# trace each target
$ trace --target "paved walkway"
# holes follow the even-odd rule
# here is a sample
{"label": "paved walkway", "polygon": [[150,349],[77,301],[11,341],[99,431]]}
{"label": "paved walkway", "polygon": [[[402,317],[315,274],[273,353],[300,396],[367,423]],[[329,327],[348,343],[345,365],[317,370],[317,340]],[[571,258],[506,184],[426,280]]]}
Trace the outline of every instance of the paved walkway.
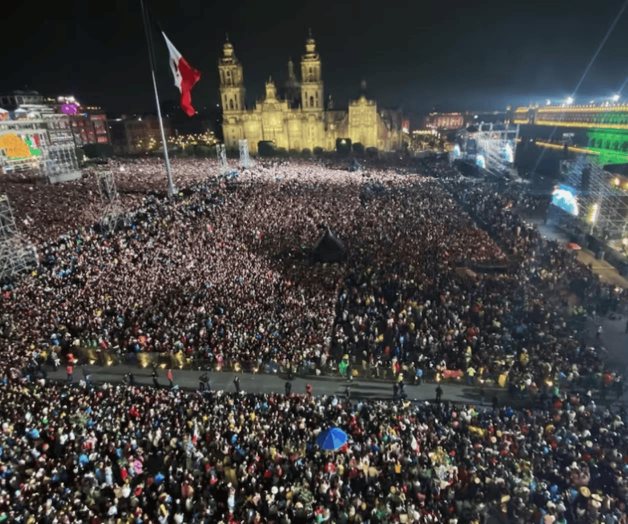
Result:
{"label": "paved walkway", "polygon": [[621,275],[615,267],[605,260],[596,259],[593,253],[587,249],[582,249],[577,254],[578,260],[585,265],[590,266],[593,272],[599,275],[602,281],[624,289],[628,289],[628,280]]}
{"label": "paved walkway", "polygon": [[[393,384],[392,380],[358,379],[350,382],[338,377],[296,377],[291,381],[293,394],[305,394],[307,384],[311,384],[313,396],[326,395],[344,396],[349,385],[351,398],[357,400],[393,400]],[[221,371],[209,373],[211,389],[235,393],[234,379],[236,375],[240,378],[240,389],[246,393],[285,393],[286,376],[279,374],[272,375],[267,374],[238,373]],[[511,399],[504,388],[495,387],[485,388],[483,392],[478,386],[472,386],[465,383],[442,382],[440,385],[443,391],[442,400],[459,403],[470,403],[487,406],[492,405],[492,398],[496,397],[499,405],[524,405],[528,402]],[[122,383],[124,376],[133,372],[136,384],[153,387],[152,369],[126,365],[110,366],[86,366],[95,384]],[[435,401],[437,382],[425,382],[420,385],[406,385],[405,390],[408,399],[414,401]],[[174,382],[176,386],[186,390],[198,390],[201,370],[173,370]],[[62,382],[66,380],[65,368],[60,368],[56,371],[48,371],[48,378],[57,381]],[[158,383],[163,387],[169,386],[165,370],[159,369]],[[84,378],[81,368],[76,367],[73,380],[76,384]],[[628,389],[621,400],[624,404],[628,402]]]}
{"label": "paved walkway", "polygon": [[[337,377],[311,377],[307,378],[297,377],[291,381],[293,393],[305,393],[306,383],[312,385],[314,395],[345,395],[346,385],[350,385],[352,399],[388,400],[392,399],[393,381],[375,380],[355,380],[351,382]],[[224,372],[209,373],[212,390],[236,391],[233,382],[236,375],[240,377],[240,386],[242,391],[250,393],[285,393],[286,376],[280,375]],[[141,369],[134,366],[120,365],[111,367],[93,366],[85,366],[92,375],[93,383],[121,383],[125,374],[130,372],[134,373],[136,384],[152,386],[152,370],[148,368]],[[443,399],[448,401],[482,403],[480,388],[456,383],[440,383],[443,390]],[[174,370],[174,384],[184,389],[193,390],[198,389],[201,371],[191,370]],[[420,385],[406,385],[406,393],[409,399],[423,401],[434,400],[437,384],[431,382]],[[485,404],[489,405],[494,394],[501,401],[506,401],[506,392],[498,387],[485,390]],[[47,374],[50,379],[61,381],[66,379],[65,369],[60,368]],[[158,378],[160,385],[167,386],[168,382],[165,375],[165,370],[160,369]],[[74,374],[74,383],[84,378],[81,368],[77,367]]]}

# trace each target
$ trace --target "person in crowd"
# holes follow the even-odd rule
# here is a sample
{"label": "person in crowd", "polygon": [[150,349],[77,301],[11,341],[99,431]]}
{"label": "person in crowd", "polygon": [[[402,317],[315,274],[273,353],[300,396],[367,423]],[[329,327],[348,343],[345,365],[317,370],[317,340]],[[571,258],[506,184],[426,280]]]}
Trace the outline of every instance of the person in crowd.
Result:
{"label": "person in crowd", "polygon": [[204,371],[200,374],[199,379],[199,391],[202,392],[206,391],[208,388],[209,377],[207,371]]}
{"label": "person in crowd", "polygon": [[81,364],[81,369],[85,383],[89,388],[91,385],[91,374],[87,368],[85,364]]}

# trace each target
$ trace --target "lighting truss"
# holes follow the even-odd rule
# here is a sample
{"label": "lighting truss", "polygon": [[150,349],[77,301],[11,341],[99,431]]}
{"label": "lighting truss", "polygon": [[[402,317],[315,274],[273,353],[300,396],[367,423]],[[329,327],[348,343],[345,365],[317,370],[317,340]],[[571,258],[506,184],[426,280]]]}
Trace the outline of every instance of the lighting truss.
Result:
{"label": "lighting truss", "polygon": [[628,190],[621,185],[615,183],[615,176],[605,170],[589,157],[582,155],[575,159],[562,161],[561,171],[566,182],[578,191],[579,217],[587,226],[589,233],[604,240],[613,240],[625,237],[628,227]]}
{"label": "lighting truss", "polygon": [[228,162],[227,161],[225,145],[223,144],[217,144],[216,147],[217,158],[219,165],[219,171],[222,175],[226,174],[229,170]]}
{"label": "lighting truss", "polygon": [[33,245],[19,234],[8,197],[5,195],[0,195],[0,279],[10,278],[36,266],[38,263],[36,251]]}
{"label": "lighting truss", "polygon": [[[518,135],[518,126],[514,126],[487,124],[480,124],[478,132],[473,134],[476,141],[476,164],[488,171],[495,174],[503,174],[513,167],[516,146],[516,142]],[[483,166],[479,159],[483,157]]]}
{"label": "lighting truss", "polygon": [[118,221],[123,214],[123,210],[115,183],[115,179],[112,171],[96,171],[97,183],[101,201],[102,208],[101,217],[101,224],[104,230],[111,232],[114,230]]}

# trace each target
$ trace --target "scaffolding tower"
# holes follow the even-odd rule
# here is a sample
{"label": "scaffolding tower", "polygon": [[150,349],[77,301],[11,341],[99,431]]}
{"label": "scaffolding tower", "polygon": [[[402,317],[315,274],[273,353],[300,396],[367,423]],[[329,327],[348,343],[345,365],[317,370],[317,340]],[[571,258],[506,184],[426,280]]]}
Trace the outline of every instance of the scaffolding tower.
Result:
{"label": "scaffolding tower", "polygon": [[[52,183],[62,182],[79,179],[81,175],[70,121],[67,115],[54,114],[52,107],[40,105],[21,105],[20,110],[28,117],[10,120],[0,120],[0,141],[5,143],[5,148],[0,143],[0,172],[8,172],[33,171],[48,179]],[[9,140],[22,151],[18,154],[11,154],[6,152],[6,144]]]}
{"label": "scaffolding tower", "polygon": [[224,144],[216,144],[217,159],[219,164],[219,173],[224,176],[229,170],[228,162],[227,161],[226,150]]}
{"label": "scaffolding tower", "polygon": [[514,163],[519,127],[502,123],[481,123],[474,127],[460,131],[449,161],[460,160],[473,164],[483,171],[498,175],[505,174],[512,170]]}
{"label": "scaffolding tower", "polygon": [[506,172],[513,167],[516,144],[518,136],[518,126],[500,125],[492,124],[480,124],[479,129],[475,136],[477,151],[476,164],[487,171],[497,174],[501,174]]}
{"label": "scaffolding tower", "polygon": [[240,139],[239,142],[240,166],[245,169],[251,168],[251,162],[249,153],[248,140],[246,139]]}
{"label": "scaffolding tower", "polygon": [[123,215],[123,210],[115,183],[115,179],[112,171],[99,171],[96,173],[97,179],[97,183],[101,201],[102,209],[100,222],[104,231],[111,233],[115,228],[118,222]]}
{"label": "scaffolding tower", "polygon": [[619,179],[604,169],[588,156],[582,155],[572,160],[564,160],[561,164],[561,172],[566,183],[577,191],[578,217],[590,234],[606,241],[610,240],[623,239],[628,231],[628,190],[618,183]]}
{"label": "scaffolding tower", "polygon": [[0,195],[0,280],[10,278],[27,270],[37,266],[38,262],[35,247],[27,240],[20,235],[13,215],[9,200],[7,195]]}
{"label": "scaffolding tower", "polygon": [[44,156],[43,171],[51,183],[57,183],[79,179],[81,175],[76,154],[76,147],[72,144],[51,144],[44,149]]}

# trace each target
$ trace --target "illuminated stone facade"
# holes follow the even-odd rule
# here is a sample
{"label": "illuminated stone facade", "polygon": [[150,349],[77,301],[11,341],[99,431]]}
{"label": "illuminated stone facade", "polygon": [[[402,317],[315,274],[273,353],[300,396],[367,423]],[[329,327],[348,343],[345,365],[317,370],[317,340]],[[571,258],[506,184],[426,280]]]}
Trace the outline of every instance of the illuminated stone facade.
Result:
{"label": "illuminated stone facade", "polygon": [[444,130],[459,129],[464,127],[464,116],[460,113],[439,113],[433,112],[428,115],[426,122],[426,127],[430,129],[437,129]]}
{"label": "illuminated stone facade", "polygon": [[316,148],[335,150],[336,139],[350,139],[352,143],[360,143],[366,148],[373,147],[384,151],[396,150],[401,147],[401,112],[389,110],[378,110],[376,102],[368,99],[363,95],[358,100],[350,102],[348,110],[334,110],[329,102],[325,107],[321,62],[314,38],[306,39],[305,52],[301,59],[301,81],[297,81],[292,62],[288,63],[288,81],[285,86],[285,96],[278,95],[276,85],[270,78],[265,87],[265,97],[252,108],[246,108],[243,68],[235,55],[233,45],[229,42],[224,43],[223,54],[219,61],[220,93],[223,115],[223,132],[225,144],[228,149],[237,149],[239,139],[248,139],[250,151],[256,154],[259,141],[272,141],[277,148],[300,152],[306,149],[312,151]]}

